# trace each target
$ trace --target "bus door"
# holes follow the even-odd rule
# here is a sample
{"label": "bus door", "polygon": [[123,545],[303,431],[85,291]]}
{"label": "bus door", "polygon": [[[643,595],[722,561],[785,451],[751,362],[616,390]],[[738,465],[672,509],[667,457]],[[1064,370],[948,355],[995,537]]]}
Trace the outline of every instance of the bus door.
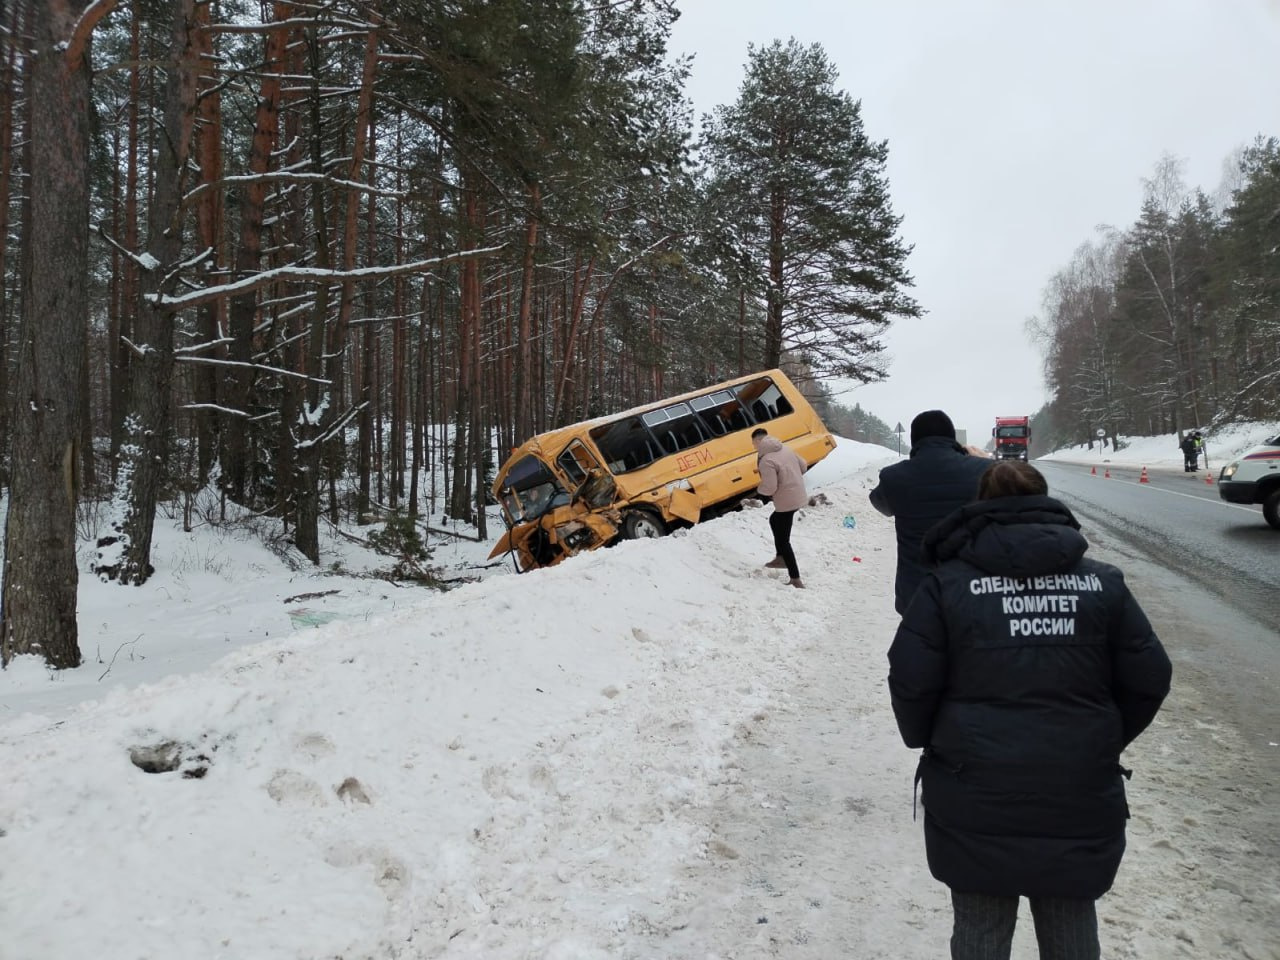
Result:
{"label": "bus door", "polygon": [[568,479],[573,490],[571,501],[584,501],[589,508],[597,509],[610,505],[616,497],[616,486],[610,473],[604,469],[593,451],[580,440],[573,440],[557,458],[556,465]]}

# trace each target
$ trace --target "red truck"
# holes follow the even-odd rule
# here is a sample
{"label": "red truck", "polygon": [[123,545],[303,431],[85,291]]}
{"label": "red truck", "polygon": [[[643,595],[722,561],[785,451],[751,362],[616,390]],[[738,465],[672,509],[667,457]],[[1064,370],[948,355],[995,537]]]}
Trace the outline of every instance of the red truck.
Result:
{"label": "red truck", "polygon": [[1029,416],[1020,417],[997,417],[992,432],[995,446],[994,455],[996,459],[1016,459],[1028,461],[1030,436]]}

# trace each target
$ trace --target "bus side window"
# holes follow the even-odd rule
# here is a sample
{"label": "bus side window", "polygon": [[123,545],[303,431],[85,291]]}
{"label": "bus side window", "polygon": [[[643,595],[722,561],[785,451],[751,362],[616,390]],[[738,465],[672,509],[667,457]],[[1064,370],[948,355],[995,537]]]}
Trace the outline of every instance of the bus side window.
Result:
{"label": "bus side window", "polygon": [[692,417],[680,425],[680,430],[677,436],[680,449],[686,449],[700,444],[706,441],[706,434],[697,417]]}
{"label": "bus side window", "polygon": [[572,450],[566,450],[558,459],[559,466],[574,483],[580,483],[586,479],[586,472],[576,458]]}
{"label": "bus side window", "polygon": [[794,409],[792,405],[786,397],[780,395],[777,402],[777,408],[779,416],[794,413]]}
{"label": "bus side window", "polygon": [[765,422],[770,419],[765,403],[761,400],[755,400],[752,405],[751,410],[756,422],[759,423]]}
{"label": "bus side window", "polygon": [[729,429],[734,431],[746,429],[750,424],[745,411],[741,406],[736,406],[729,418]]}

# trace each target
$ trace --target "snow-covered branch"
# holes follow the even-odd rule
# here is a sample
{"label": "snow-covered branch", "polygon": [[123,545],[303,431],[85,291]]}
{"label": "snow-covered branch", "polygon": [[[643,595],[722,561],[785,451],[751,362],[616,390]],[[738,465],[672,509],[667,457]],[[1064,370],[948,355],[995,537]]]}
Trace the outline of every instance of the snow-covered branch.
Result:
{"label": "snow-covered branch", "polygon": [[179,356],[198,353],[224,345],[234,343],[234,338],[224,336],[217,339],[205,342],[188,347],[177,348],[175,351],[175,356]]}
{"label": "snow-covered branch", "polygon": [[297,445],[297,450],[305,449],[315,446],[321,446],[342,431],[348,423],[368,405],[367,400],[353,407],[322,436],[310,440],[300,441]]}
{"label": "snow-covered branch", "polygon": [[180,405],[180,409],[187,410],[211,410],[226,415],[247,418],[250,416],[246,412],[212,403],[189,403]]}
{"label": "snow-covered branch", "polygon": [[415,273],[424,273],[441,266],[473,258],[492,256],[505,249],[507,243],[496,246],[463,251],[436,258],[384,267],[366,267],[347,271],[287,266],[267,270],[225,284],[207,287],[182,295],[149,294],[146,299],[171,311],[186,309],[208,302],[251,291],[279,280],[290,280],[304,282],[328,283],[377,279]]}
{"label": "snow-covered branch", "polygon": [[358,31],[357,35],[376,29],[378,25],[337,18],[326,18],[320,21],[314,18],[300,17],[296,18],[258,23],[218,23],[209,25],[206,29],[212,33],[237,34],[252,34],[268,32],[284,28],[314,28],[318,26],[331,27],[342,27],[348,30]]}
{"label": "snow-covered branch", "polygon": [[159,265],[155,259],[148,253],[137,254],[125,247],[109,236],[101,224],[95,224],[94,231],[106,242],[124,256],[131,260],[142,270],[149,272]]}
{"label": "snow-covered branch", "polygon": [[183,261],[174,266],[165,276],[160,286],[165,285],[176,276],[183,271],[194,267],[211,256],[214,252],[213,247],[209,247],[185,261]]}
{"label": "snow-covered branch", "polygon": [[184,196],[184,205],[215,187],[266,181],[297,183],[321,182],[337,187],[365,192],[372,195],[400,199],[406,198],[407,194],[401,191],[383,189],[367,183],[337,178],[322,173],[277,171],[255,174],[226,176],[214,181],[202,182]]}
{"label": "snow-covered branch", "polygon": [[178,356],[174,358],[180,362],[235,367],[242,367],[274,373],[284,376],[293,377],[324,385],[331,385],[331,381],[284,369],[261,364],[250,363],[192,356]]}

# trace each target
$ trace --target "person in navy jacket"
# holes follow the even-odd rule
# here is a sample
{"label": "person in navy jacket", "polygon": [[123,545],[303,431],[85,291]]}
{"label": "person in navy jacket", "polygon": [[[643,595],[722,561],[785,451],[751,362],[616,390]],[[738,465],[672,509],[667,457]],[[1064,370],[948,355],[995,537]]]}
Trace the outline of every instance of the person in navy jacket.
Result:
{"label": "person in navy jacket", "polygon": [[1009,957],[1019,897],[1029,897],[1042,959],[1095,960],[1099,955],[1095,900],[1111,887],[1125,848],[1126,802],[1120,754],[1153,720],[1170,688],[1171,663],[1119,569],[1085,557],[1088,546],[1070,509],[1049,496],[1044,477],[1028,463],[994,462],[980,479],[977,501],[952,513],[924,537],[925,561],[932,566],[906,610],[889,652],[891,704],[905,745],[924,749],[916,779],[922,790],[927,861],[933,876],[951,888],[954,916],[951,953],[954,960],[1004,960]]}
{"label": "person in navy jacket", "polygon": [[916,415],[910,426],[910,458],[880,470],[878,486],[868,496],[872,506],[883,514],[894,518],[898,545],[895,587],[895,608],[900,615],[904,613],[917,586],[926,572],[921,556],[922,541],[928,529],[959,507],[975,499],[979,477],[991,462],[982,451],[959,445],[951,418],[942,410],[929,410]]}

